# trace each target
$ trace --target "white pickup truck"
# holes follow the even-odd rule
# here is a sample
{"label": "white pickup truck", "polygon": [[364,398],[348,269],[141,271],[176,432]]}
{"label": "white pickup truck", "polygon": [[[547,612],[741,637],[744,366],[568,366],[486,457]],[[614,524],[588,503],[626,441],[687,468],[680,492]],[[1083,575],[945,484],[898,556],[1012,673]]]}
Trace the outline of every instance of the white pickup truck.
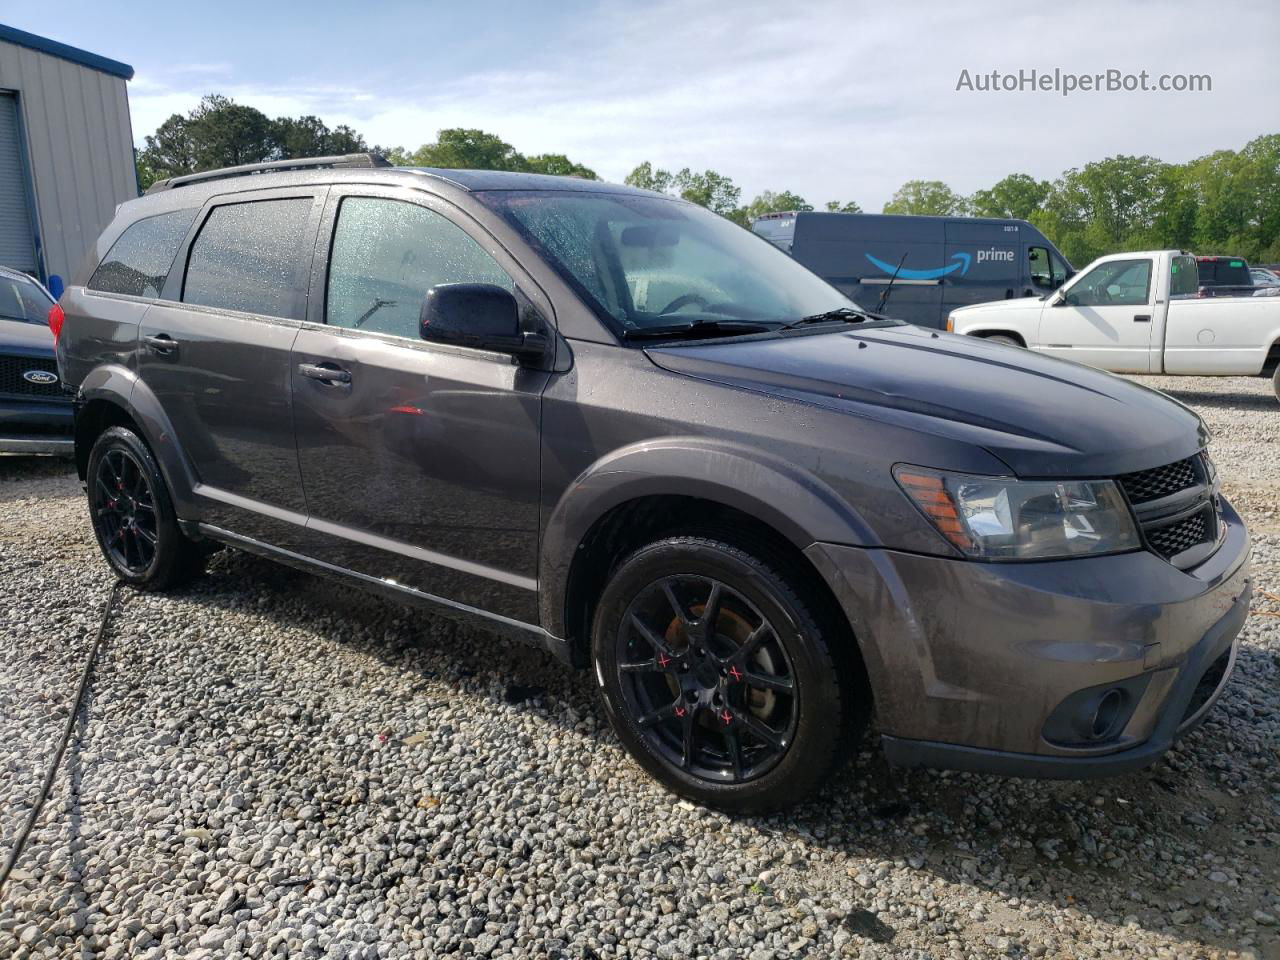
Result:
{"label": "white pickup truck", "polygon": [[1166,250],[1109,255],[1096,260],[1056,291],[1039,299],[1011,299],[957,308],[947,317],[948,331],[1009,343],[1116,372],[1213,376],[1271,376],[1280,399],[1280,296],[1251,296],[1199,297],[1197,258],[1183,252]]}

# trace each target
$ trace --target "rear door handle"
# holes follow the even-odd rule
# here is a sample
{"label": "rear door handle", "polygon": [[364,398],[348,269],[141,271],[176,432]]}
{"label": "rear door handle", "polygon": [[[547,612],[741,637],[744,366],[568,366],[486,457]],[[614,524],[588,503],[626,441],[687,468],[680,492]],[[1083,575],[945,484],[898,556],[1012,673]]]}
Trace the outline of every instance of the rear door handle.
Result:
{"label": "rear door handle", "polygon": [[1143,315],[1135,315],[1133,319],[1135,323],[1136,322],[1142,323],[1151,321],[1151,315]]}
{"label": "rear door handle", "polygon": [[303,376],[329,385],[336,384],[350,384],[352,380],[351,373],[332,364],[326,363],[315,364],[307,363],[301,363],[298,367],[299,373]]}
{"label": "rear door handle", "polygon": [[166,334],[159,334],[157,335],[149,335],[142,338],[144,343],[147,348],[156,353],[164,355],[171,355],[177,352],[178,342]]}

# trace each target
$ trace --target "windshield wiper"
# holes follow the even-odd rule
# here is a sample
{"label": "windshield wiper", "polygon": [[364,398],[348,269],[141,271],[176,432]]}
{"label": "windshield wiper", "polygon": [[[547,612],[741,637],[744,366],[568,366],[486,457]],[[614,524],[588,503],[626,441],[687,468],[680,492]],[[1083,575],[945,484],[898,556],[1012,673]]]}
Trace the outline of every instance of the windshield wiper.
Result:
{"label": "windshield wiper", "polygon": [[878,315],[850,307],[839,307],[828,311],[803,317],[785,324],[777,329],[784,330],[791,329],[806,325],[839,321],[854,322],[861,322],[868,319],[882,319]]}
{"label": "windshield wiper", "polygon": [[695,337],[723,335],[728,336],[764,332],[776,328],[769,323],[739,320],[702,320],[687,324],[641,327],[623,330],[621,335],[624,340],[663,339],[670,339],[690,336]]}

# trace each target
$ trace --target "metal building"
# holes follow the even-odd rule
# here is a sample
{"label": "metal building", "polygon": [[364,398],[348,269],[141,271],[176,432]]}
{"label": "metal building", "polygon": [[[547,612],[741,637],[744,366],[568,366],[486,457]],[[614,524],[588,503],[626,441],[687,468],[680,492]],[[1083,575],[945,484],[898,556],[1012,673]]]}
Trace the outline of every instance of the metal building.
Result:
{"label": "metal building", "polygon": [[135,73],[129,65],[0,24],[0,265],[15,267],[46,280],[53,274],[67,279],[113,214],[117,204],[138,194],[126,83]]}

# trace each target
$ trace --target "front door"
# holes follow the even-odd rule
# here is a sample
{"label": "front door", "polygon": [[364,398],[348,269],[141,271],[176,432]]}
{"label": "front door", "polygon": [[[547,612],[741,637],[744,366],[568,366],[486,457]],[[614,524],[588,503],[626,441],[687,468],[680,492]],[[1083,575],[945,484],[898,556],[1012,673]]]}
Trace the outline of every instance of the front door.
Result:
{"label": "front door", "polygon": [[288,190],[215,199],[203,210],[194,236],[179,254],[165,287],[166,302],[156,302],[147,311],[139,327],[139,372],[142,382],[157,396],[195,473],[202,520],[253,537],[288,547],[301,535],[306,511],[294,442],[290,390],[290,352],[304,315],[311,250],[324,195],[321,190]]}
{"label": "front door", "polygon": [[512,279],[520,271],[493,242],[444,202],[415,190],[333,189],[323,220],[309,319],[294,345],[291,376],[299,457],[310,517],[311,551],[327,561],[439,597],[526,622],[536,622],[537,559],[541,396],[549,375],[517,365],[510,356],[425,342],[419,337],[419,311],[428,288],[445,282],[496,282],[523,297],[532,285]]}
{"label": "front door", "polygon": [[1099,264],[1066,287],[1060,296],[1050,296],[1041,312],[1041,323],[1038,339],[1043,352],[1117,372],[1147,373],[1151,371],[1152,289],[1152,262],[1150,257],[1107,261]]}

